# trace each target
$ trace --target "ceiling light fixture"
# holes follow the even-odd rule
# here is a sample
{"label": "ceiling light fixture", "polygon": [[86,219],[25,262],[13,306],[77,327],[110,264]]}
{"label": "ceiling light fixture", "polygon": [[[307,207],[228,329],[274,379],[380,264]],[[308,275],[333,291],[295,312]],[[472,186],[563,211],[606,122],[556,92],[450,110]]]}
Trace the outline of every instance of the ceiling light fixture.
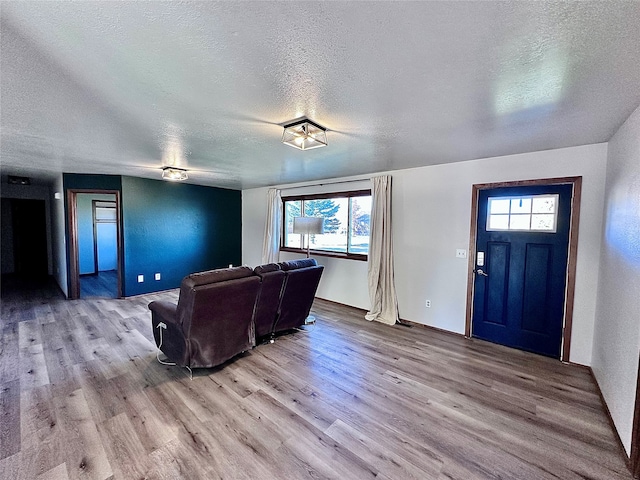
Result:
{"label": "ceiling light fixture", "polygon": [[285,144],[301,150],[307,150],[315,148],[323,147],[327,145],[326,128],[308,119],[304,118],[294,122],[284,125],[284,129],[282,141]]}
{"label": "ceiling light fixture", "polygon": [[167,166],[168,167],[163,167],[162,172],[162,178],[166,180],[175,181],[183,181],[188,179],[187,170],[175,167],[171,167]]}
{"label": "ceiling light fixture", "polygon": [[21,186],[31,185],[31,181],[29,177],[26,177],[9,175],[8,178],[8,184],[15,185],[23,185]]}

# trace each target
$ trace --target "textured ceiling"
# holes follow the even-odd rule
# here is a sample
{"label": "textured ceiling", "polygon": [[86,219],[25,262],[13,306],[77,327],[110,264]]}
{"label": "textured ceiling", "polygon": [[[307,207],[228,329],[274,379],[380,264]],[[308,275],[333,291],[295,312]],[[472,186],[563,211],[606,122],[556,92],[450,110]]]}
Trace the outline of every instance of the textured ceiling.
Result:
{"label": "textured ceiling", "polygon": [[[60,172],[107,173],[159,178],[161,166],[174,164],[190,169],[190,182],[234,189],[345,176],[607,141],[640,102],[640,2],[141,2],[2,2],[1,71],[1,172],[47,177]],[[282,123],[304,115],[328,127],[329,147],[303,152],[281,145]]]}

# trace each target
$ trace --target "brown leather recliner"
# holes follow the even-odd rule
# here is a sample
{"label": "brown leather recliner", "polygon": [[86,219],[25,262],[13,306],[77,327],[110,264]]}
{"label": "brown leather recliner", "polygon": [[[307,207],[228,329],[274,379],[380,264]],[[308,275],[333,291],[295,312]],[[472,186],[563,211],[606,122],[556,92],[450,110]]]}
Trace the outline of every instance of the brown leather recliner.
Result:
{"label": "brown leather recliner", "polygon": [[281,297],[285,281],[286,275],[278,264],[272,263],[259,266],[254,269],[254,273],[261,278],[261,288],[257,302],[254,316],[255,332],[256,338],[266,337],[272,334],[275,322],[278,317]]}
{"label": "brown leather recliner", "polygon": [[278,333],[304,325],[311,309],[324,267],[318,264],[314,258],[304,259],[278,263],[286,275],[285,282],[280,299],[279,313],[274,325],[273,332]]}
{"label": "brown leather recliner", "polygon": [[[216,366],[244,351],[251,349],[255,344],[253,317],[254,309],[261,284],[260,279],[250,267],[235,267],[192,274],[184,278],[181,284],[178,304],[162,301],[155,301],[148,304],[152,314],[153,333],[157,345],[168,358],[180,366],[187,366],[191,368]],[[166,329],[157,328],[160,323],[165,323]]]}

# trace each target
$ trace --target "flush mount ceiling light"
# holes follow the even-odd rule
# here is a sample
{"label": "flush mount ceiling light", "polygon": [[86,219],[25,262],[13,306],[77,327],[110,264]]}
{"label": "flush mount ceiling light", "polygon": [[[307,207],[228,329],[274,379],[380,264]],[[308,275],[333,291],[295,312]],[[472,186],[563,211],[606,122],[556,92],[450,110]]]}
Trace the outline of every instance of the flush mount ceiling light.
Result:
{"label": "flush mount ceiling light", "polygon": [[175,181],[183,181],[188,179],[187,170],[175,167],[163,167],[162,172],[162,178],[166,180]]}
{"label": "flush mount ceiling light", "polygon": [[310,120],[304,118],[285,125],[282,140],[282,142],[285,144],[301,150],[307,150],[315,148],[323,147],[327,145],[326,128]]}

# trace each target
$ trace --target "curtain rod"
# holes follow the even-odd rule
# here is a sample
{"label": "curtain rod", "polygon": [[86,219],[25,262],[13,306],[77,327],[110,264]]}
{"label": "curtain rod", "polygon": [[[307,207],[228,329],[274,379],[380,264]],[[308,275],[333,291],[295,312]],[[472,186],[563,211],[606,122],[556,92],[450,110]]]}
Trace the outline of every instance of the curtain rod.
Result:
{"label": "curtain rod", "polygon": [[308,184],[291,187],[287,187],[279,188],[279,190],[288,190],[308,187],[323,186],[330,185],[334,185],[346,183],[352,183],[356,182],[369,181],[371,178],[364,178],[358,179],[341,181],[333,182],[329,182],[313,184]]}

